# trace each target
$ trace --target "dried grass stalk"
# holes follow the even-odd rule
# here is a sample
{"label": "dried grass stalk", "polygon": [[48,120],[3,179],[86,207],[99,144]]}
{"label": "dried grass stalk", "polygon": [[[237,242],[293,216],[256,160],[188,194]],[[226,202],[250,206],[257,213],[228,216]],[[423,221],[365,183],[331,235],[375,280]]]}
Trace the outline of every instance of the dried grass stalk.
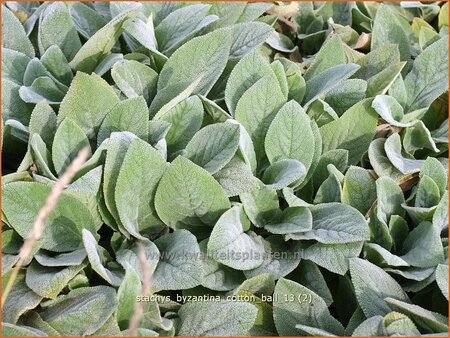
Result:
{"label": "dried grass stalk", "polygon": [[44,205],[40,210],[31,230],[24,242],[19,252],[19,259],[16,264],[5,288],[3,292],[1,304],[2,308],[13,286],[19,271],[24,262],[30,254],[34,244],[42,235],[44,228],[45,222],[51,212],[55,207],[61,194],[72,179],[88,158],[89,154],[89,150],[85,148],[79,152],[77,156],[67,168],[63,174],[55,184]]}
{"label": "dried grass stalk", "polygon": [[[151,274],[149,268],[149,264],[148,260],[146,256],[144,247],[141,242],[138,242],[138,256],[140,265],[143,275],[143,281],[141,291],[141,296],[147,296],[150,292],[151,285],[150,284]],[[130,321],[128,333],[129,336],[137,336],[137,332],[143,314],[144,308],[144,302],[136,302],[134,312],[132,317]]]}

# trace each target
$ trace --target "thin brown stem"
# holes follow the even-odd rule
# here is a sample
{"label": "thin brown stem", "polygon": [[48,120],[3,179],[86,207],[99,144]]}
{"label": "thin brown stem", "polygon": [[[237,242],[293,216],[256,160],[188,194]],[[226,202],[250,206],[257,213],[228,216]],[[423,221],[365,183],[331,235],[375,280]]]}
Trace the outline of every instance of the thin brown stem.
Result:
{"label": "thin brown stem", "polygon": [[3,293],[1,304],[2,308],[13,286],[19,271],[24,262],[31,253],[34,243],[41,237],[44,230],[45,222],[51,212],[55,207],[61,194],[87,159],[89,155],[89,150],[85,148],[79,152],[77,156],[67,168],[63,174],[55,184],[46,200],[44,205],[40,210],[30,232],[24,242],[19,252],[19,258],[13,269],[10,277]]}
{"label": "thin brown stem", "polygon": [[[141,296],[147,296],[150,292],[151,287],[150,283],[151,275],[149,268],[149,263],[145,251],[143,244],[140,242],[138,242],[138,257],[143,277],[141,292]],[[137,336],[137,333],[144,310],[144,302],[142,301],[140,302],[136,302],[134,312],[132,317],[130,321],[128,333],[129,336]]]}

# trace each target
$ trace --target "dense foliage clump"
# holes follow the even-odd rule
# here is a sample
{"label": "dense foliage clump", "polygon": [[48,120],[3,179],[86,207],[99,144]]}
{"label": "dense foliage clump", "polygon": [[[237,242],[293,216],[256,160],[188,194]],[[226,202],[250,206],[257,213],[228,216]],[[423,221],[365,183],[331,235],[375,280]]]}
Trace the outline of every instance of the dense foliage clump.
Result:
{"label": "dense foliage clump", "polygon": [[43,232],[16,278],[2,308],[2,335],[127,335],[137,302],[145,303],[137,333],[144,336],[169,335],[378,335],[446,334],[448,330],[448,3],[393,3],[303,3],[59,2],[6,2],[2,7],[2,280],[4,287],[12,275],[21,247],[53,186],[82,149],[88,148],[90,156],[68,185],[45,223]]}

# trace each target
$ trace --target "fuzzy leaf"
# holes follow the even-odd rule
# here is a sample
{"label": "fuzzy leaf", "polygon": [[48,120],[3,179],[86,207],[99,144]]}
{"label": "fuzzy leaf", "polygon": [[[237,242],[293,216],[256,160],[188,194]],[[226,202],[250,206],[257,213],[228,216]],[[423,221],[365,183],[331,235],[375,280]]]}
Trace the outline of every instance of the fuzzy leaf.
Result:
{"label": "fuzzy leaf", "polygon": [[263,246],[259,238],[252,233],[248,234],[244,232],[243,226],[241,222],[241,217],[242,207],[236,206],[222,214],[213,229],[208,244],[208,254],[212,255],[218,262],[237,270],[248,270],[256,268],[262,264],[262,257],[264,250]]}
{"label": "fuzzy leaf", "polygon": [[303,101],[305,105],[309,104],[321,95],[326,94],[330,90],[335,87],[343,81],[347,79],[355,73],[359,68],[359,66],[355,64],[342,64],[344,65],[339,65],[329,68],[317,75],[312,78],[306,82],[306,92]]}
{"label": "fuzzy leaf", "polygon": [[382,5],[377,12],[373,25],[371,44],[371,49],[376,49],[387,44],[397,44],[399,48],[401,60],[407,60],[410,56],[410,51],[408,37],[394,11],[390,9],[390,6],[386,5]]}
{"label": "fuzzy leaf", "polygon": [[374,135],[377,124],[377,120],[375,112],[370,106],[371,100],[363,100],[352,107],[348,110],[337,120],[320,127],[320,133],[322,136],[323,152],[335,149],[345,149],[349,151],[349,164],[354,164],[358,163],[361,157],[368,147]]}
{"label": "fuzzy leaf", "polygon": [[172,12],[157,25],[155,31],[155,36],[157,40],[159,50],[167,55],[195,35],[199,31],[218,19],[218,17],[214,15],[207,15],[211,6],[204,4],[197,4],[183,7]]}
{"label": "fuzzy leaf", "polygon": [[122,26],[126,20],[135,16],[138,15],[137,6],[135,6],[117,16],[100,29],[93,35],[89,39],[79,50],[70,63],[71,68],[75,70],[90,73],[96,68],[102,58],[110,52],[122,32]]}
{"label": "fuzzy leaf", "polygon": [[271,273],[276,280],[287,275],[295,269],[300,262],[301,256],[295,251],[293,246],[286,247],[282,238],[278,236],[269,236],[264,243],[265,254],[263,262],[260,266],[254,269],[244,271],[245,277],[250,278],[267,273]]}
{"label": "fuzzy leaf", "polygon": [[103,264],[102,259],[100,255],[99,248],[103,249],[98,245],[96,240],[93,234],[87,230],[83,228],[83,243],[90,263],[93,270],[98,273],[101,277],[109,283],[114,286],[119,286],[121,282],[122,278],[120,276],[106,268]]}
{"label": "fuzzy leaf", "polygon": [[346,63],[345,58],[343,46],[341,39],[337,36],[334,36],[325,43],[316,55],[314,60],[310,67],[306,70],[304,77],[306,81],[310,80],[310,79],[331,67],[339,65]]}
{"label": "fuzzy leaf", "polygon": [[399,300],[388,296],[385,300],[387,303],[396,308],[401,312],[411,317],[419,326],[423,328],[429,332],[446,332],[448,329],[448,318],[438,313],[433,312],[422,308],[422,307]]}
{"label": "fuzzy leaf", "polygon": [[358,167],[351,166],[345,174],[342,192],[342,202],[355,208],[363,214],[366,214],[376,199],[377,198],[376,193],[375,179],[373,177],[368,171]]}
{"label": "fuzzy leaf", "polygon": [[82,72],[78,72],[71,84],[69,90],[61,103],[58,116],[58,124],[67,117],[73,120],[86,134],[90,140],[94,140],[103,120],[107,114],[115,105],[119,103],[119,99],[107,82],[96,74],[88,75]]}
{"label": "fuzzy leaf", "polygon": [[[156,213],[154,202],[157,186],[167,167],[166,161],[161,156],[155,149],[145,142],[139,139],[135,139],[131,143],[124,158],[117,180],[115,188],[115,201],[121,222],[127,231],[136,238],[145,239],[142,234],[150,234],[158,232],[162,229],[162,225]],[[130,205],[130,200],[135,201]]]}
{"label": "fuzzy leaf", "polygon": [[406,107],[406,112],[411,112],[423,108],[428,108],[430,104],[448,88],[448,64],[446,60],[448,59],[446,52],[448,49],[448,39],[442,38],[431,45],[415,59],[411,70],[405,78],[405,86],[408,97]]}
{"label": "fuzzy leaf", "polygon": [[312,215],[310,209],[300,206],[292,206],[283,210],[282,214],[277,222],[271,223],[264,225],[265,229],[274,234],[286,234],[307,232],[312,229]]}
{"label": "fuzzy leaf", "polygon": [[105,286],[95,286],[93,287],[79,288],[59,297],[53,302],[51,307],[47,307],[40,314],[43,320],[49,323],[52,327],[60,332],[65,332],[71,335],[91,335],[106,322],[117,306],[116,301],[116,293],[113,288]]}
{"label": "fuzzy leaf", "polygon": [[285,98],[280,88],[277,80],[272,76],[267,75],[258,80],[248,89],[243,94],[236,105],[235,116],[236,120],[242,124],[249,134],[253,142],[256,155],[257,161],[261,161],[265,156],[264,151],[264,141],[270,125],[276,114],[285,102]]}
{"label": "fuzzy leaf", "polygon": [[7,7],[2,5],[2,47],[17,51],[22,53],[26,55],[32,59],[35,55],[35,51],[33,46],[26,34],[24,28],[18,18]]}
{"label": "fuzzy leaf", "polygon": [[[14,324],[18,321],[19,317],[28,310],[35,308],[39,304],[42,299],[42,297],[38,295],[28,287],[25,281],[25,272],[19,271],[15,281],[14,286],[5,302],[3,307],[2,322]],[[11,277],[11,273],[2,274],[2,289],[6,288],[6,283],[9,279]]]}
{"label": "fuzzy leaf", "polygon": [[145,122],[148,118],[148,109],[145,100],[141,97],[136,97],[134,98],[122,101],[109,112],[104,119],[99,129],[97,136],[97,143],[99,147],[103,141],[110,137],[113,132],[120,132],[127,131],[134,134],[143,140],[147,140],[149,136],[149,127]]}
{"label": "fuzzy leaf", "polygon": [[246,335],[253,325],[257,315],[257,308],[249,303],[241,302],[220,301],[208,303],[200,302],[187,303],[182,306],[179,311],[180,320],[179,335],[184,335],[201,336],[205,335],[218,336],[237,336]]}
{"label": "fuzzy leaf", "polygon": [[434,226],[429,222],[423,222],[413,229],[405,239],[402,250],[405,254],[400,257],[411,265],[422,268],[434,267],[443,262],[444,258],[444,251],[440,237],[440,230]]}
{"label": "fuzzy leaf", "polygon": [[165,88],[180,82],[192,81],[202,74],[202,80],[193,92],[197,94],[207,94],[219,77],[225,67],[231,45],[230,32],[227,28],[226,30],[218,30],[191,40],[178,49],[169,59],[165,64],[159,75],[158,82],[158,90]]}
{"label": "fuzzy leaf", "polygon": [[208,171],[209,173],[214,174],[225,166],[235,154],[239,144],[239,126],[235,124],[225,123],[215,124],[204,127],[195,134],[191,140],[186,146],[186,152],[185,156],[191,160],[194,163]]}
{"label": "fuzzy leaf", "polygon": [[337,203],[327,203],[313,206],[311,209],[312,217],[313,221],[311,230],[297,235],[297,239],[314,239],[321,243],[328,244],[334,244],[356,242],[367,240],[369,236],[369,229],[367,223],[362,215],[355,209],[349,206]]}
{"label": "fuzzy leaf", "polygon": [[63,3],[52,3],[42,13],[39,20],[38,43],[41,55],[53,45],[59,46],[67,60],[72,60],[75,55],[82,46],[82,45],[69,12],[68,7]]}
{"label": "fuzzy leaf", "polygon": [[268,62],[263,59],[258,53],[254,52],[247,55],[240,60],[230,73],[225,90],[225,100],[228,108],[231,113],[234,113],[238,102],[240,98],[252,85],[265,76],[269,76],[274,75]]}
{"label": "fuzzy leaf", "polygon": [[119,327],[124,329],[128,328],[130,317],[131,319],[135,310],[136,302],[136,297],[138,297],[141,289],[141,285],[140,281],[139,276],[136,272],[132,267],[128,267],[124,278],[117,292],[117,320]]}
{"label": "fuzzy leaf", "polygon": [[161,258],[152,277],[152,286],[158,290],[175,290],[192,288],[202,283],[203,276],[200,255],[200,249],[195,237],[186,230],[177,230],[176,232],[162,236],[155,243],[161,253]]}
{"label": "fuzzy leaf", "polygon": [[244,209],[247,216],[248,216],[252,223],[259,227],[261,227],[268,223],[272,221],[276,218],[279,207],[279,203],[276,191],[272,189],[267,188],[262,182],[259,182],[258,187],[252,191],[240,194],[240,199],[243,204]]}
{"label": "fuzzy leaf", "polygon": [[393,166],[399,170],[403,174],[409,174],[419,172],[425,160],[417,160],[413,158],[409,157],[405,157],[402,153],[402,146],[399,133],[394,133],[386,139],[384,149],[388,158],[391,162]]}
{"label": "fuzzy leaf", "polygon": [[[227,196],[217,181],[205,170],[196,165],[185,157],[178,156],[171,164],[163,176],[156,191],[155,204],[158,215],[162,221],[172,227],[177,228],[189,226],[197,227],[200,226],[207,226],[212,227],[219,217],[230,206]],[[178,196],[175,200],[172,196]]]}
{"label": "fuzzy leaf", "polygon": [[26,285],[41,297],[53,299],[65,288],[67,283],[79,272],[84,268],[85,264],[71,266],[63,268],[51,267],[44,267],[33,261],[29,267],[28,267],[26,275]]}
{"label": "fuzzy leaf", "polygon": [[436,269],[436,280],[439,287],[442,293],[446,298],[448,301],[449,296],[448,295],[449,291],[448,284],[448,265],[440,264],[439,264]]}
{"label": "fuzzy leaf", "polygon": [[[81,235],[82,229],[88,229],[93,232],[96,232],[96,226],[93,218],[87,207],[79,200],[69,193],[63,193],[56,206],[47,219],[41,239],[43,249],[59,252],[66,252],[81,248],[82,244],[82,240]],[[34,223],[35,218],[50,192],[52,187],[44,184],[33,182],[13,182],[3,187],[2,192],[2,209],[11,224],[14,228],[23,238],[27,237]],[[33,196],[32,200],[29,196]]]}
{"label": "fuzzy leaf", "polygon": [[238,156],[234,156],[224,167],[212,176],[217,180],[224,190],[228,197],[235,196],[252,191],[258,187],[258,180],[254,177],[250,167]]}
{"label": "fuzzy leaf", "polygon": [[131,60],[122,60],[115,63],[111,70],[111,75],[115,83],[128,98],[132,98],[142,96],[148,102],[152,99],[156,93],[157,78],[158,74],[151,68],[137,61]]}
{"label": "fuzzy leaf", "polygon": [[391,297],[402,301],[409,302],[409,298],[397,282],[390,276],[380,268],[364,260],[357,258],[355,258],[350,260],[350,270],[353,286],[354,284],[356,297],[360,306],[367,317],[378,315],[384,315],[391,311],[392,309],[384,298]]}
{"label": "fuzzy leaf", "polygon": [[317,243],[304,248],[300,247],[302,251],[302,258],[310,260],[320,266],[332,272],[343,275],[349,270],[349,259],[359,256],[363,246],[363,242],[351,242],[353,243],[337,244],[329,244]]}
{"label": "fuzzy leaf", "polygon": [[[285,159],[292,159],[300,161],[305,167],[307,172],[313,160],[314,152],[309,151],[315,147],[315,141],[309,118],[299,104],[294,101],[288,101],[279,111],[269,127],[265,140],[265,148],[268,159],[271,163]],[[302,134],[301,138],[297,136]]]}
{"label": "fuzzy leaf", "polygon": [[61,123],[55,133],[52,149],[52,159],[55,170],[58,176],[62,175],[68,166],[76,157],[83,148],[91,149],[88,138],[83,131],[74,121],[69,118],[65,118]]}
{"label": "fuzzy leaf", "polygon": [[[277,330],[280,335],[303,335],[304,331],[296,327],[297,324],[307,325],[316,328],[322,329],[337,335],[343,334],[344,328],[330,313],[323,299],[312,291],[298,283],[282,278],[277,282],[274,294],[274,320]],[[292,297],[294,301],[289,301]]]}

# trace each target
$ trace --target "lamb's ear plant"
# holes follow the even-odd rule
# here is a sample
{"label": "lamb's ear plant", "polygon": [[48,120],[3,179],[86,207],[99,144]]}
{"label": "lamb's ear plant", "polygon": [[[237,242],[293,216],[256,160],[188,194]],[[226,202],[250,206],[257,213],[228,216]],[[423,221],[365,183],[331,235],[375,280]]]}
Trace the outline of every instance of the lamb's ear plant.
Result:
{"label": "lamb's ear plant", "polygon": [[[199,335],[382,336],[448,335],[448,3],[313,2],[271,3],[218,2],[208,3],[168,2],[5,2],[2,11],[2,336],[128,335],[153,336]],[[38,233],[32,230],[50,192],[63,190]],[[64,174],[81,150],[88,157],[64,184]]]}

